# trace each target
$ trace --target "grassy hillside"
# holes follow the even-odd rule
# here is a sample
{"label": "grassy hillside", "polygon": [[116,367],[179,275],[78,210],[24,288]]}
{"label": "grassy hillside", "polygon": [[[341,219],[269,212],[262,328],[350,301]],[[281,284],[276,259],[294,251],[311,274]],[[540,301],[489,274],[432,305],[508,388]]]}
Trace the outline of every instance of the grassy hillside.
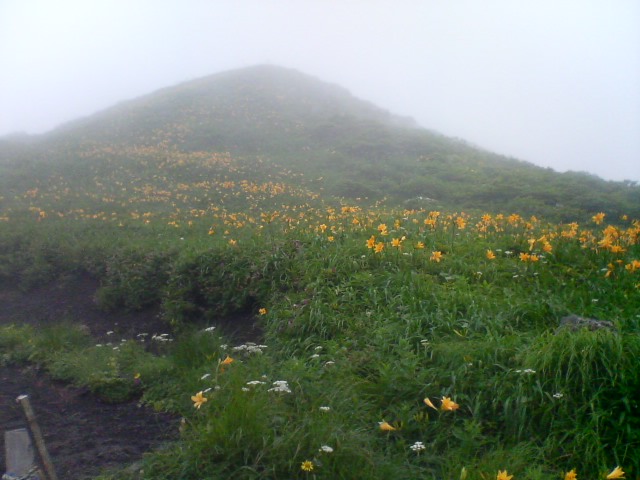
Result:
{"label": "grassy hillside", "polygon": [[[323,178],[320,185],[325,195],[336,195],[347,199],[388,200],[390,204],[429,208],[440,207],[481,211],[500,209],[561,220],[585,219],[603,209],[616,215],[640,216],[640,186],[619,182],[608,182],[586,174],[574,173],[561,174],[475,148],[464,143],[415,126],[411,120],[398,117],[351,96],[347,91],[292,70],[269,66],[260,66],[220,74],[166,89],[120,105],[88,118],[71,123],[29,142],[19,139],[0,143],[0,162],[4,164],[36,159],[57,165],[83,163],[95,150],[145,148],[163,151],[228,153],[252,161],[257,158],[279,164],[311,178]],[[5,167],[3,178],[11,184],[10,170]]]}
{"label": "grassy hillside", "polygon": [[[640,370],[640,223],[636,188],[580,174],[560,174],[503,158],[420,129],[304,75],[267,66],[211,77],[163,91],[54,131],[44,138],[5,142],[0,181],[0,286],[28,288],[64,276],[89,274],[101,282],[95,298],[101,308],[119,311],[156,307],[173,331],[173,342],[160,340],[151,354],[140,340],[107,350],[68,326],[39,331],[20,325],[0,328],[0,362],[35,362],[59,379],[85,386],[109,402],[140,396],[144,404],[185,416],[180,441],[145,457],[142,471],[105,472],[101,479],[283,479],[497,479],[602,478],[635,478],[640,472]],[[239,313],[254,315],[265,332],[258,344],[238,344],[207,327]],[[573,316],[570,325],[561,326],[561,318]]]}

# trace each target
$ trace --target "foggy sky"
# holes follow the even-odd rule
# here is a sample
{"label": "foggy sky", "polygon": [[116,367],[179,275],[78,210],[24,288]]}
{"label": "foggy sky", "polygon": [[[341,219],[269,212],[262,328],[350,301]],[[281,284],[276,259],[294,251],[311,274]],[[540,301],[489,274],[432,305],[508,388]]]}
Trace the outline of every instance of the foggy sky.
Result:
{"label": "foggy sky", "polygon": [[16,132],[42,133],[58,125],[167,86],[230,69],[268,63],[296,69],[347,88],[355,95],[396,113],[413,117],[420,125],[500,153],[559,170],[587,171],[608,179],[640,181],[640,3],[636,0],[451,0],[382,1],[373,0],[0,0],[0,135]]}

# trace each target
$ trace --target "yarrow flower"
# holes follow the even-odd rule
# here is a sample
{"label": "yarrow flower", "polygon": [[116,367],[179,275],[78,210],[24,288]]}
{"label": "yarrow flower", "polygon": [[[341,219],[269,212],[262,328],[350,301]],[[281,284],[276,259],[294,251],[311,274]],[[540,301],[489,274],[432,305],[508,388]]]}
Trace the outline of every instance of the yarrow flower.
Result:
{"label": "yarrow flower", "polygon": [[288,381],[275,381],[272,388],[268,389],[269,392],[276,392],[291,393],[291,391],[288,385]]}
{"label": "yarrow flower", "polygon": [[237,352],[243,352],[249,354],[262,354],[264,349],[268,347],[265,345],[258,345],[252,342],[247,342],[247,343],[234,347],[232,347],[232,351]]}
{"label": "yarrow flower", "polygon": [[327,445],[324,445],[320,447],[319,452],[326,453],[331,453],[333,452],[333,448]]}
{"label": "yarrow flower", "polygon": [[412,451],[419,453],[417,452],[419,452],[426,449],[425,445],[422,442],[418,441],[409,447]]}

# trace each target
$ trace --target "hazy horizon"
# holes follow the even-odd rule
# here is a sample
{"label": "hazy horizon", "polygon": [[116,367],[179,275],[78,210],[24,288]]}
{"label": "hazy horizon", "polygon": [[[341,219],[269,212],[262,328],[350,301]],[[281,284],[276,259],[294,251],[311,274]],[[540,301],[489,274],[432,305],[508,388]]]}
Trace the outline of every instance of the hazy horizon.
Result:
{"label": "hazy horizon", "polygon": [[506,0],[462,1],[448,4],[432,1],[342,1],[245,0],[241,2],[190,0],[182,2],[139,0],[135,2],[62,0],[57,2],[6,0],[0,2],[0,61],[4,72],[0,79],[0,136],[21,132],[37,134],[157,90],[225,71],[265,63],[294,69],[348,89],[353,95],[399,115],[413,117],[421,126],[466,141],[492,151],[560,171],[585,171],[610,180],[640,179],[640,2],[623,1],[510,2]]}

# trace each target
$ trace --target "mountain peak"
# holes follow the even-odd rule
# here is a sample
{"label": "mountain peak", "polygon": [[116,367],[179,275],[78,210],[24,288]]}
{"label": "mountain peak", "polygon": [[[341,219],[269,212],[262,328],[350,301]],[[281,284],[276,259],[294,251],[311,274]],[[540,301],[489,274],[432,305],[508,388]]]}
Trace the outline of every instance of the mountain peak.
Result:
{"label": "mountain peak", "polygon": [[[156,143],[159,136],[169,135],[172,142],[191,147],[223,149],[253,153],[259,151],[257,144],[261,142],[273,143],[273,137],[301,130],[315,129],[318,125],[336,118],[349,118],[390,126],[416,127],[414,120],[396,116],[368,102],[355,98],[347,89],[321,80],[293,69],[263,64],[220,73],[182,83],[121,104],[84,119],[67,124],[52,132],[53,136],[61,136],[67,139],[80,137],[90,143],[132,142],[145,144]],[[236,137],[238,132],[242,132],[242,139]]]}

